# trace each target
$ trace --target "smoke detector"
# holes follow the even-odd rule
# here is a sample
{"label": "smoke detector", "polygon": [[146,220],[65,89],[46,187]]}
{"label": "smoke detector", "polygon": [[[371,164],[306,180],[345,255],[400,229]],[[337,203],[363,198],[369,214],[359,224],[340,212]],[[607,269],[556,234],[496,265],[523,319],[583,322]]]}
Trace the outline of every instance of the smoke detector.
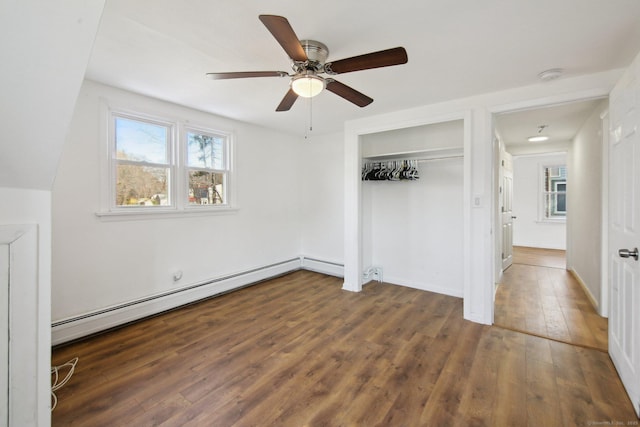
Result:
{"label": "smoke detector", "polygon": [[562,76],[564,72],[565,71],[561,68],[552,68],[554,69],[549,69],[542,72],[538,74],[538,78],[543,82],[546,82],[554,80]]}

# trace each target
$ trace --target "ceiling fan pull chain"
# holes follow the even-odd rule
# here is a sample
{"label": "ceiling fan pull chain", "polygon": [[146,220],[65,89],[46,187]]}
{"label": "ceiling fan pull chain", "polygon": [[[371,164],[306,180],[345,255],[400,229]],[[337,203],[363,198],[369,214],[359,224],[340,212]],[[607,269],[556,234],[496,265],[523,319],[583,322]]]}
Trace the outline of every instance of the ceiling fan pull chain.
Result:
{"label": "ceiling fan pull chain", "polygon": [[309,130],[311,133],[312,129],[313,131],[312,126],[313,113],[312,100],[314,98],[309,98]]}
{"label": "ceiling fan pull chain", "polygon": [[309,138],[309,132],[313,131],[312,126],[312,98],[308,98],[309,106],[309,107],[308,128],[305,124],[304,139],[306,140],[310,139]]}

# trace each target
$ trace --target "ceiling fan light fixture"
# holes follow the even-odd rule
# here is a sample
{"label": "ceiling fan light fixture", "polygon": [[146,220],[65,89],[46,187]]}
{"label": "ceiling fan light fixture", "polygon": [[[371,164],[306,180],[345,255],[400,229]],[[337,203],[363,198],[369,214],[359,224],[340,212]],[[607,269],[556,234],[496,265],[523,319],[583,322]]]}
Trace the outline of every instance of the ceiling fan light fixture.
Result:
{"label": "ceiling fan light fixture", "polygon": [[306,98],[311,98],[316,96],[324,90],[326,84],[324,79],[312,74],[303,74],[292,77],[291,88],[298,96]]}
{"label": "ceiling fan light fixture", "polygon": [[526,139],[530,142],[543,142],[548,140],[550,138],[547,136],[542,134],[543,130],[549,126],[545,124],[543,124],[538,126],[538,131],[537,135],[529,137]]}

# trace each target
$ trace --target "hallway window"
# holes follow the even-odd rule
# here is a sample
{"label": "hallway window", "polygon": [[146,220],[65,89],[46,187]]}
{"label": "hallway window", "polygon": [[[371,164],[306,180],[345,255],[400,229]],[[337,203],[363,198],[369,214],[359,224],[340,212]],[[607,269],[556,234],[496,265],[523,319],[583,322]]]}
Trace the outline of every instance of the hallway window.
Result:
{"label": "hallway window", "polygon": [[548,220],[566,220],[566,205],[567,177],[566,165],[555,165],[553,166],[543,166],[543,189],[542,193],[543,207],[543,219]]}

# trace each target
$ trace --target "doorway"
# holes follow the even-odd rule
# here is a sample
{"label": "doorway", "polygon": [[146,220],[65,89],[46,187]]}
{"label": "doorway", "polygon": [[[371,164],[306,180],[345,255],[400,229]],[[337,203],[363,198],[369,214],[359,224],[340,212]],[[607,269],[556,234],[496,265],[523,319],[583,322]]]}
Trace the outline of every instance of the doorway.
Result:
{"label": "doorway", "polygon": [[[522,332],[605,351],[607,347],[607,320],[599,315],[603,296],[600,291],[601,275],[602,229],[602,127],[601,112],[608,107],[605,99],[592,99],[532,109],[494,114],[494,130],[498,143],[500,159],[511,159],[512,170],[497,170],[498,194],[504,198],[504,176],[513,175],[513,196],[511,236],[504,234],[504,202],[498,201],[498,230],[496,244],[503,254],[498,270],[494,306],[494,324]],[[575,258],[583,255],[585,245],[590,245],[587,250],[595,256],[586,268],[583,260]],[[513,245],[512,265],[505,268],[505,253],[509,253],[509,244]],[[546,141],[528,142],[530,136],[548,136]],[[505,162],[498,162],[498,167],[502,168]],[[590,180],[596,180],[598,185],[594,186]],[[584,191],[589,186],[593,191]]]}

